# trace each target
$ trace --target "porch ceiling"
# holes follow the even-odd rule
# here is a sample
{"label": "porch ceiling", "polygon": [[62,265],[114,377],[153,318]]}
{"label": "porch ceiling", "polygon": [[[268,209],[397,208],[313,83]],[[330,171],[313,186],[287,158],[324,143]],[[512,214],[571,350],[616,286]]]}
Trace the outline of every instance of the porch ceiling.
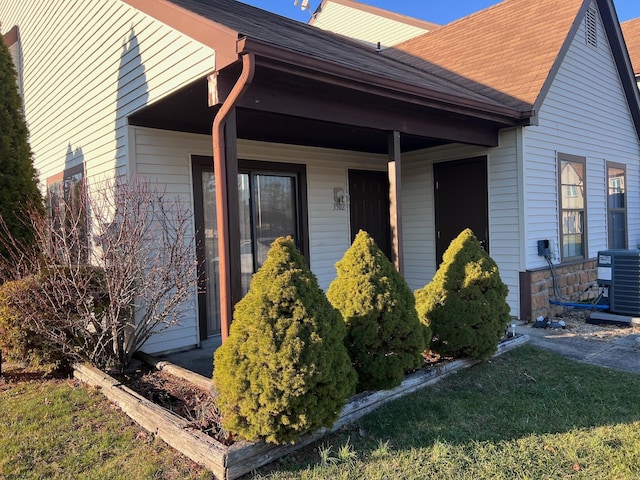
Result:
{"label": "porch ceiling", "polygon": [[[388,131],[401,131],[401,151],[406,152],[456,142],[490,146],[497,144],[497,133],[501,125],[427,107],[382,97],[309,78],[261,67],[257,69],[255,79],[237,104],[237,138],[289,144],[315,146],[381,154],[388,153]],[[132,125],[210,135],[217,107],[207,107],[208,84],[206,79],[201,79],[131,115],[128,122]],[[219,92],[224,96],[230,89],[239,73],[235,67],[221,73],[218,78]]]}
{"label": "porch ceiling", "polygon": [[[237,138],[288,144],[315,146],[373,153],[388,153],[388,137],[385,131],[332,122],[239,107],[237,111]],[[207,107],[207,80],[202,79],[132,115],[128,120],[131,125],[209,135],[217,108]],[[411,135],[402,135],[402,151],[410,151],[444,144],[447,141]]]}

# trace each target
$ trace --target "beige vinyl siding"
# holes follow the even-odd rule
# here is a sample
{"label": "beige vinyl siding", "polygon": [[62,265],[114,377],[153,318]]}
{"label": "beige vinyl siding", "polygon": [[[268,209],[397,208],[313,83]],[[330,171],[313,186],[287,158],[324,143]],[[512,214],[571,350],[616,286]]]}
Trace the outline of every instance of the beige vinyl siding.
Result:
{"label": "beige vinyl siding", "polygon": [[20,29],[24,62],[25,111],[31,132],[30,143],[34,153],[35,165],[44,179],[63,170],[67,151],[79,152],[74,161],[85,161],[88,177],[110,175],[116,167],[123,169],[127,163],[126,117],[134,111],[211,72],[214,67],[214,52],[117,0],[94,2],[63,0],[34,0],[29,2],[10,1],[0,5],[3,30],[17,24]]}
{"label": "beige vinyl siding", "polygon": [[490,150],[488,166],[489,186],[489,212],[490,254],[499,267],[501,278],[510,290],[507,299],[513,316],[518,316],[520,309],[519,280],[522,235],[520,224],[521,200],[519,190],[518,180],[517,141],[517,129],[510,129],[501,131],[499,139],[499,146]]}
{"label": "beige vinyl siding", "polygon": [[403,155],[401,172],[402,190],[401,204],[402,214],[402,230],[404,265],[404,275],[410,287],[415,290],[424,286],[431,280],[437,268],[436,259],[435,226],[434,193],[434,186],[432,161],[423,153],[417,154],[413,153]]}
{"label": "beige vinyl siding", "polygon": [[[190,155],[212,155],[212,137],[136,127],[129,127],[129,137],[132,143],[131,154],[133,159],[131,171],[166,190],[167,197],[178,198],[193,212],[193,194]],[[200,341],[198,329],[198,312],[196,296],[195,291],[186,304],[180,324],[162,333],[151,337],[142,349],[149,354],[194,346]],[[193,222],[190,227],[189,235],[192,239],[196,231]]]}
{"label": "beige vinyl siding", "polygon": [[459,145],[445,146],[405,155],[402,172],[403,186],[402,208],[405,276],[412,289],[421,288],[431,280],[437,268],[435,253],[435,227],[433,181],[433,163],[486,155],[488,159],[489,229],[490,255],[497,263],[503,280],[509,288],[508,302],[513,316],[519,313],[519,279],[521,247],[520,207],[521,203],[518,185],[517,129],[507,129],[500,133],[499,146],[491,149]]}
{"label": "beige vinyl siding", "polygon": [[527,203],[526,208],[527,221],[526,268],[544,267],[546,261],[537,255],[536,240],[549,238],[553,243],[555,258],[559,259],[559,234],[557,168],[557,152],[586,157],[587,225],[587,237],[588,257],[594,258],[598,250],[607,249],[606,174],[606,161],[627,165],[628,238],[630,247],[635,247],[640,239],[640,223],[632,221],[640,214],[639,177],[640,147],[630,113],[601,20],[598,17],[598,49],[591,48],[586,42],[584,22],[572,42],[565,58],[539,110],[538,126],[526,127],[524,135],[525,181]]}
{"label": "beige vinyl siding", "polygon": [[336,275],[335,264],[349,247],[351,242],[349,210],[333,211],[333,189],[338,186],[348,190],[348,169],[376,170],[387,171],[387,156],[322,148],[286,145],[239,140],[238,151],[239,157],[244,159],[299,163],[305,164],[307,168],[308,213],[310,256],[311,269],[318,278],[321,288],[326,290]]}
{"label": "beige vinyl siding", "polygon": [[379,41],[383,49],[428,32],[430,30],[405,23],[394,19],[381,16],[352,7],[332,2],[328,2],[323,6],[322,11],[315,15],[311,22],[313,26],[349,37],[375,47]]}
{"label": "beige vinyl siding", "polygon": [[[238,156],[243,159],[303,164],[307,166],[307,180],[309,235],[311,269],[318,278],[321,288],[326,289],[336,275],[335,264],[343,255],[350,245],[349,211],[333,211],[333,188],[337,187],[348,188],[348,169],[386,170],[386,156],[319,148],[297,146],[251,141],[238,139]],[[131,156],[135,160],[131,170],[161,185],[166,185],[167,194],[180,197],[193,210],[193,184],[190,159],[192,155],[212,155],[212,141],[210,136],[189,134],[129,126],[129,136],[132,140]],[[153,353],[192,346],[199,342],[196,296],[188,300],[191,306],[179,325],[160,335],[152,337],[143,348],[146,352]],[[194,235],[193,224],[190,234]]]}

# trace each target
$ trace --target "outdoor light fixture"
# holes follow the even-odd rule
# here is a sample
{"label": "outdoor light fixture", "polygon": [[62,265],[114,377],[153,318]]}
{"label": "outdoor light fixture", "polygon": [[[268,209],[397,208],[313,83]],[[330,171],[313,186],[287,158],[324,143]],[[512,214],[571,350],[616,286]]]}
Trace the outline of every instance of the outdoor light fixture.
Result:
{"label": "outdoor light fixture", "polygon": [[346,210],[346,206],[350,204],[350,197],[345,191],[344,187],[335,187],[333,190],[334,197],[333,198],[333,211],[341,211]]}

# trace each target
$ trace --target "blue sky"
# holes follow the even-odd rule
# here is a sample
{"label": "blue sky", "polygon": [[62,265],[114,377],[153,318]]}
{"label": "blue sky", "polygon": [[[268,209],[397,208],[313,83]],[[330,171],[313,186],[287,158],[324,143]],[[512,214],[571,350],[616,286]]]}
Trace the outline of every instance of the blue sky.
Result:
{"label": "blue sky", "polygon": [[[381,8],[439,24],[445,24],[494,4],[499,3],[498,0],[360,0],[361,2]],[[307,11],[301,11],[299,7],[294,7],[294,0],[240,0],[246,3],[285,16],[305,22],[309,20],[311,14]],[[613,0],[620,20],[624,21],[633,18],[640,17],[640,0]],[[312,12],[319,4],[321,0],[309,0]]]}

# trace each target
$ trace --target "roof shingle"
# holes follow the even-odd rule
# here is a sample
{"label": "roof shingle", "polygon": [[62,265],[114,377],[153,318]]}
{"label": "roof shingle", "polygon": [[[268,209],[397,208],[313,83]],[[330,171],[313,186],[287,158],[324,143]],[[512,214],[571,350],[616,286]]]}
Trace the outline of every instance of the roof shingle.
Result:
{"label": "roof shingle", "polygon": [[355,70],[417,87],[458,97],[499,107],[512,106],[506,104],[501,94],[485,86],[477,86],[464,79],[459,79],[444,75],[439,67],[422,65],[418,68],[382,55],[358,42],[330,32],[256,8],[235,0],[167,0],[178,6],[238,32],[239,36],[243,36],[299,54],[351,68]]}
{"label": "roof shingle", "polygon": [[622,30],[633,68],[635,76],[640,75],[640,17],[621,23]]}
{"label": "roof shingle", "polygon": [[486,89],[499,91],[506,95],[502,99],[512,107],[525,108],[534,104],[568,35],[584,0],[506,0],[498,4],[449,24],[438,29],[385,50],[384,54],[420,68],[425,62],[439,66],[446,78],[466,79],[469,84],[484,85]]}

